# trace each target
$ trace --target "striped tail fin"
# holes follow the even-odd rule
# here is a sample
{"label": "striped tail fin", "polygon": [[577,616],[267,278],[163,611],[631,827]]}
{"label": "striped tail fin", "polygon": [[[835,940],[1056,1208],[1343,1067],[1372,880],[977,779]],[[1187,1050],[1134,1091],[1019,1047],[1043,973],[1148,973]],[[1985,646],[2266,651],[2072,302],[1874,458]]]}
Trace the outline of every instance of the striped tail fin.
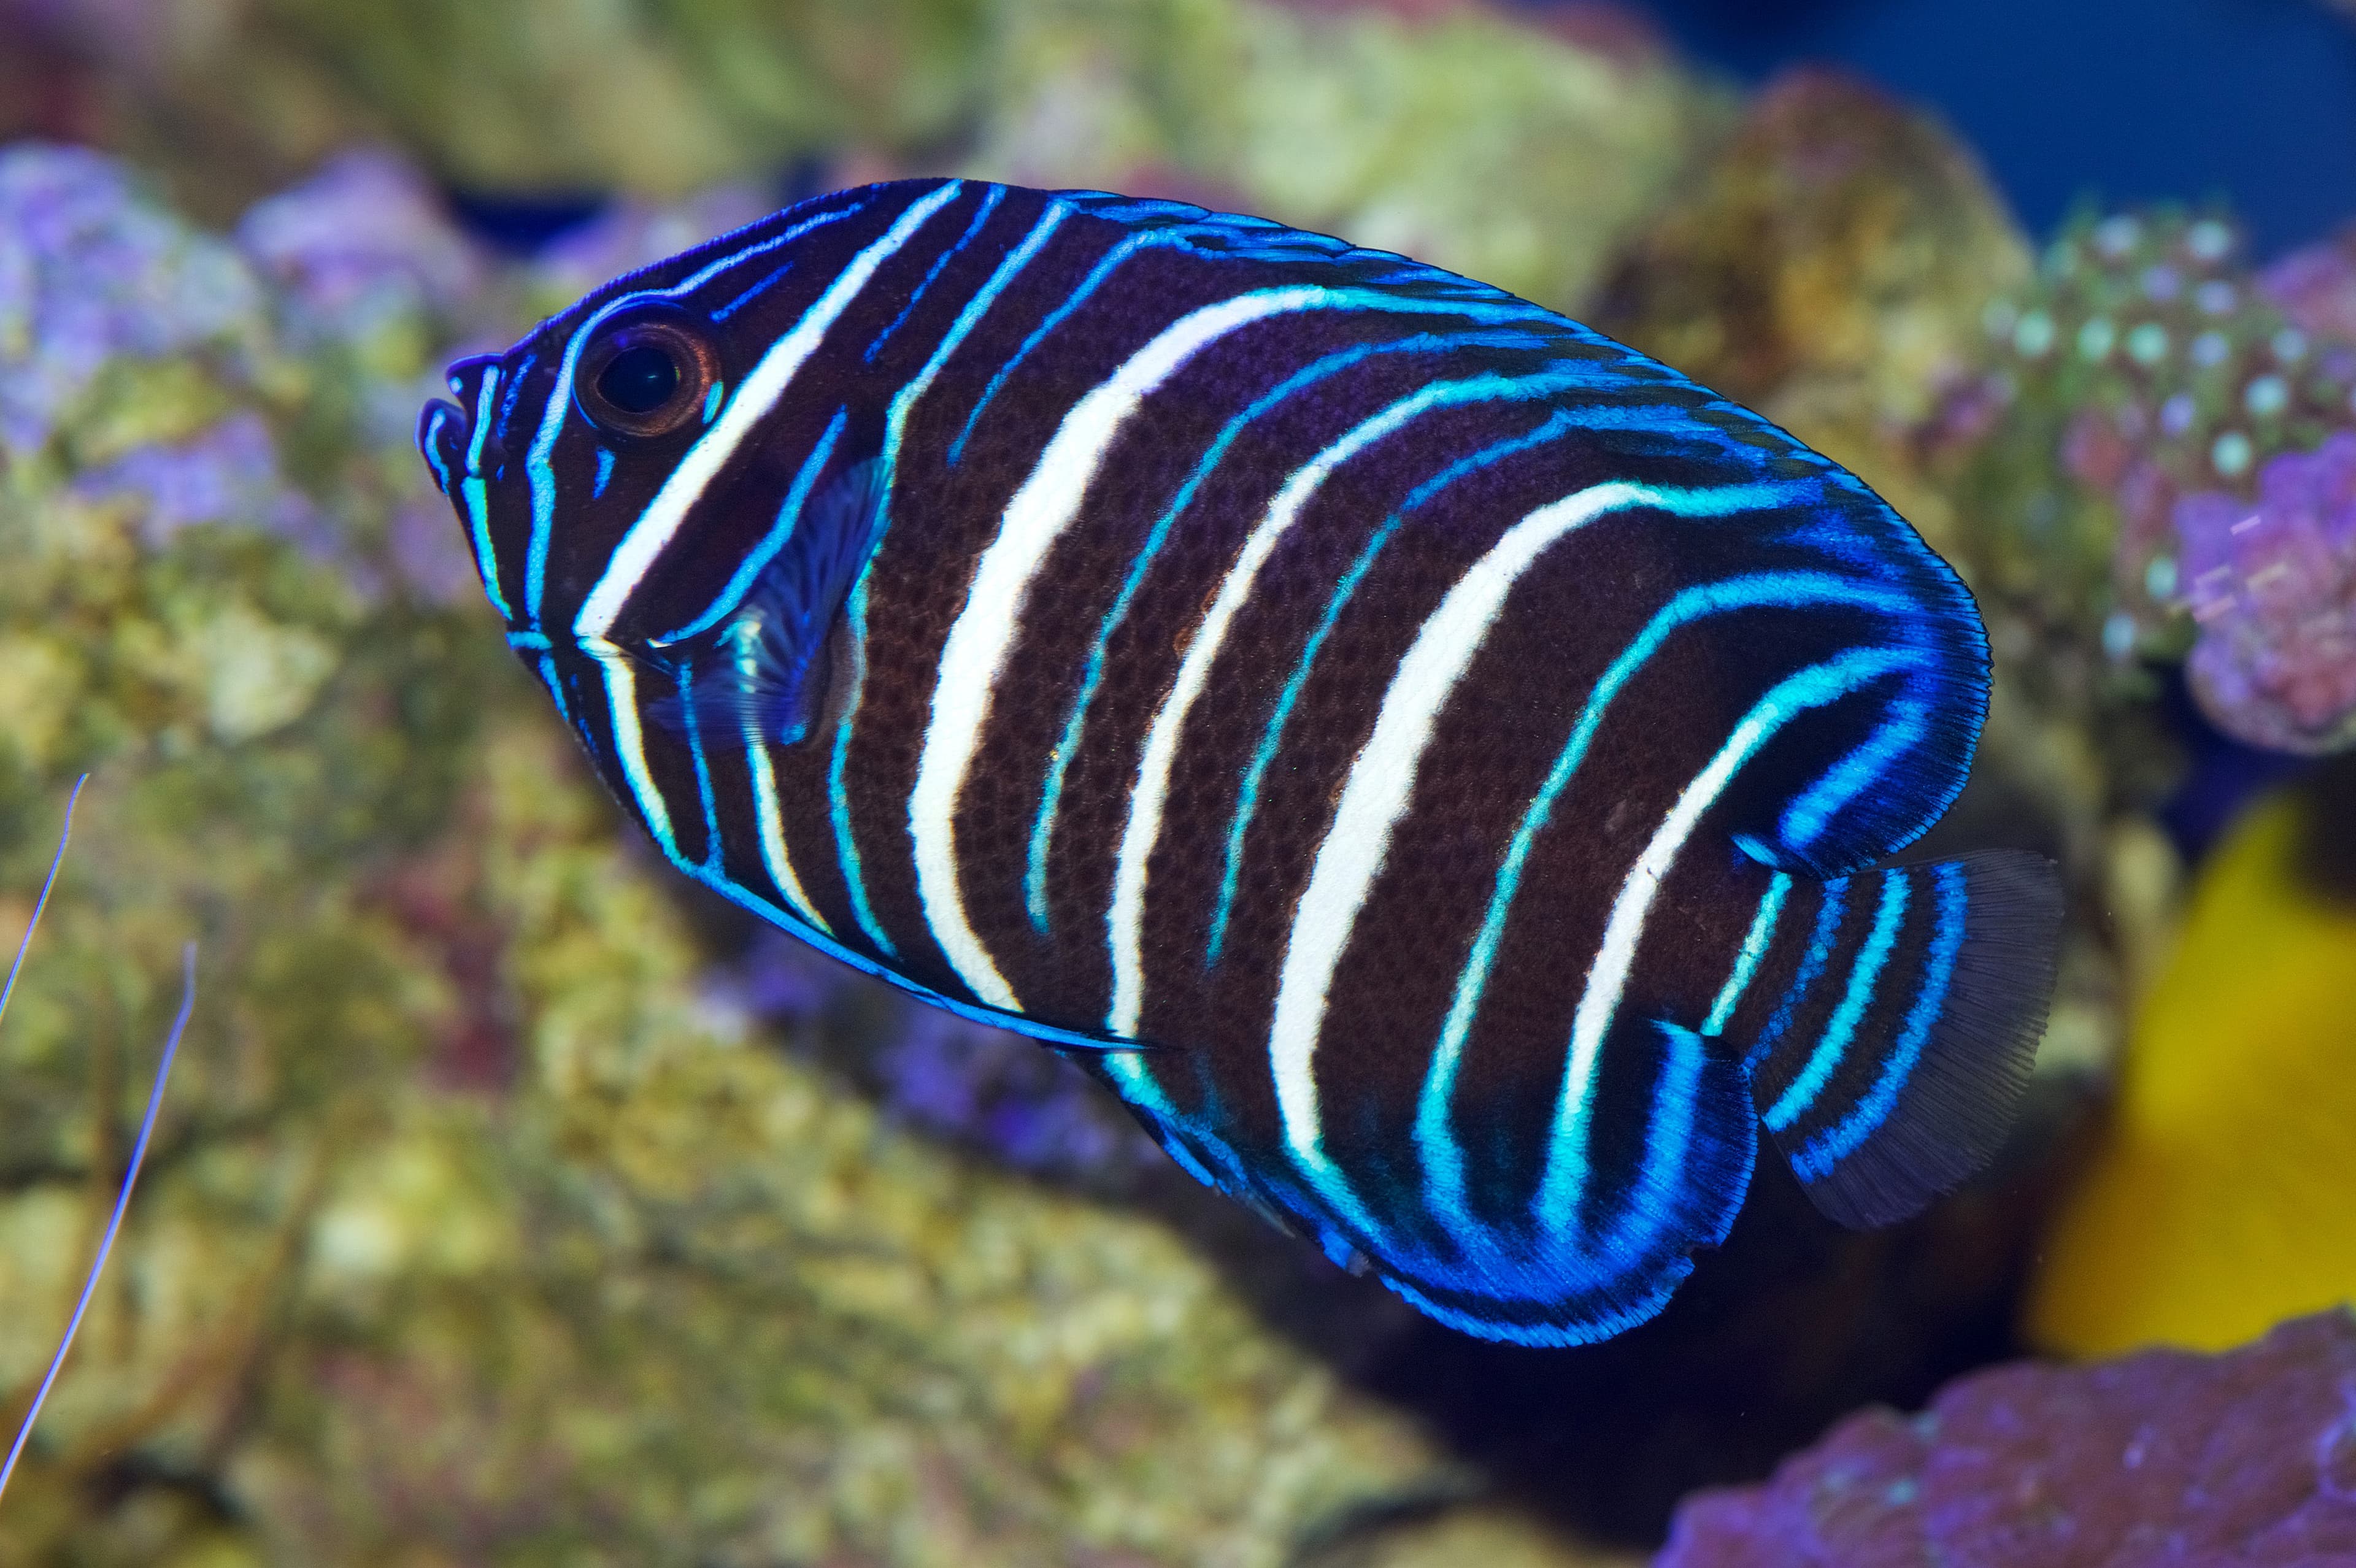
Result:
{"label": "striped tail fin", "polygon": [[1753,1103],[1766,1129],[1822,1213],[1850,1227],[1872,1227],[1907,1217],[1986,1165],[2002,1144],[2030,1072],[2052,992],[2062,898],[2052,864],[2035,854],[2008,850],[1859,874],[1822,883],[1814,920],[1791,922],[1790,952],[1768,965],[1783,981],[1756,987],[1738,1024],[1753,1042],[1747,1056]]}

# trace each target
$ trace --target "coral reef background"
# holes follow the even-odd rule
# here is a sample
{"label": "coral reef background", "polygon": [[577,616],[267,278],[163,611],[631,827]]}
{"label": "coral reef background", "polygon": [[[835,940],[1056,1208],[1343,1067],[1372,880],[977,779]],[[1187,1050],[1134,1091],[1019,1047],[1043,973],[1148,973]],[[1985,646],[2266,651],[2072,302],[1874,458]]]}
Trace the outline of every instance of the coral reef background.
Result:
{"label": "coral reef background", "polygon": [[[384,5],[0,0],[0,914],[24,921],[73,777],[93,773],[63,879],[0,1039],[0,1420],[11,1424],[54,1345],[116,1186],[188,935],[201,942],[198,1009],[122,1246],[0,1520],[6,1563],[1560,1564],[1635,1561],[1695,1488],[1777,1479],[1686,1505],[1668,1561],[1894,1561],[2035,1500],[1996,1483],[2037,1475],[2106,1521],[2209,1530],[2149,1500],[2200,1466],[2062,1472],[2007,1450],[1959,1481],[1945,1455],[1994,1410],[2167,1442],[2221,1422],[2233,1470],[2265,1494],[2239,1541],[2342,1541],[2355,1499],[2334,1421],[2345,1321],[2298,1324],[2237,1359],[1980,1373],[1904,1423],[1951,1377],[2028,1349],[2104,1355],[2157,1340],[2221,1350],[2356,1290],[2343,1204],[2356,860],[2344,752],[2356,724],[2356,229],[2262,257],[2222,208],[2087,208],[2050,237],[2025,233],[1968,147],[1933,116],[1838,71],[1794,70],[1749,92],[1685,62],[1639,15],[1598,4],[1515,13],[1452,0],[1161,0],[1122,8],[964,0]],[[1538,1353],[1463,1340],[1193,1187],[1088,1082],[1033,1044],[912,1008],[682,888],[629,840],[498,639],[453,523],[409,443],[447,357],[498,344],[601,280],[832,184],[948,171],[1185,197],[1411,251],[1576,314],[1747,401],[1865,475],[1966,574],[1989,620],[1998,681],[1979,771],[1926,852],[2003,842],[2055,855],[2072,891],[2061,989],[2022,1132],[1989,1177],[1894,1232],[1841,1233],[1768,1170],[1735,1233],[1660,1321],[1593,1350]],[[2294,780],[2209,858],[2187,808],[2231,778]]]}

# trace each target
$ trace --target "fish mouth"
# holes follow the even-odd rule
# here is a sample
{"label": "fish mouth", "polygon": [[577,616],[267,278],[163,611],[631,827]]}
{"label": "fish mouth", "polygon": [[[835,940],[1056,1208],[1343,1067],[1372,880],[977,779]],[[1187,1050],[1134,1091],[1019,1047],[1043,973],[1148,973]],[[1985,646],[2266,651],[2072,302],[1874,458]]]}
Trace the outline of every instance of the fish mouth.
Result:
{"label": "fish mouth", "polygon": [[422,410],[414,439],[441,492],[455,504],[457,498],[454,493],[456,483],[465,475],[464,462],[470,432],[467,416],[462,409],[447,400],[433,399]]}
{"label": "fish mouth", "polygon": [[484,433],[476,430],[476,414],[486,376],[500,363],[497,356],[477,356],[459,360],[449,367],[445,380],[456,401],[438,398],[428,400],[420,413],[415,443],[444,496],[456,503],[455,488],[463,478],[481,478],[488,468],[496,466],[497,455],[485,450]]}

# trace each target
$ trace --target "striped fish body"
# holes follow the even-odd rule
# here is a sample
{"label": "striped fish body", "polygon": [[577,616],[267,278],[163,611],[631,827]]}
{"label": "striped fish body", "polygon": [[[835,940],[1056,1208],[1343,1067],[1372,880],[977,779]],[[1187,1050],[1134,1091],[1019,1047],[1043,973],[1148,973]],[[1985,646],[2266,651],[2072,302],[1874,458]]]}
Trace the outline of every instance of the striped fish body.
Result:
{"label": "striped fish body", "polygon": [[1890,869],[1961,788],[1986,706],[1987,645],[1969,594],[1904,523],[1854,477],[1753,415],[1569,319],[1437,269],[1258,220],[1108,195],[915,180],[823,197],[598,291],[500,357],[464,361],[421,423],[420,446],[468,531],[489,598],[612,790],[678,869],[837,956],[958,1012],[1023,1030],[1087,1063],[1183,1166],[1466,1331],[1540,1345],[1589,1342],[1648,1317],[1733,1221],[1763,1127],[1827,1213],[1860,1224],[1906,1214],[1991,1155],[2029,1064],[2051,984],[2058,901],[2049,867],[2017,853]]}

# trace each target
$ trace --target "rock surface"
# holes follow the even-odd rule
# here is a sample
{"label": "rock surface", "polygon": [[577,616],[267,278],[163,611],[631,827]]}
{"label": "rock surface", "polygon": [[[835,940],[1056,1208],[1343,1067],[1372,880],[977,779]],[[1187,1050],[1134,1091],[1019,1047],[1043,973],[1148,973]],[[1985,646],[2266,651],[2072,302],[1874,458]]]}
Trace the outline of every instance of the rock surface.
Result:
{"label": "rock surface", "polygon": [[1961,1379],[1914,1418],[1875,1410],[1851,1417],[1758,1488],[1699,1494],[1682,1508],[1657,1568],[1887,1568],[1933,1562],[1954,1568],[2267,1567],[2356,1562],[2356,1319],[2337,1312],[2285,1325],[2254,1346],[2212,1358],[2161,1349],[2085,1368],[2008,1366]]}

